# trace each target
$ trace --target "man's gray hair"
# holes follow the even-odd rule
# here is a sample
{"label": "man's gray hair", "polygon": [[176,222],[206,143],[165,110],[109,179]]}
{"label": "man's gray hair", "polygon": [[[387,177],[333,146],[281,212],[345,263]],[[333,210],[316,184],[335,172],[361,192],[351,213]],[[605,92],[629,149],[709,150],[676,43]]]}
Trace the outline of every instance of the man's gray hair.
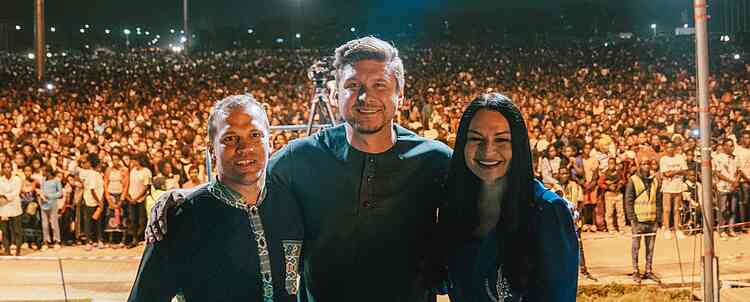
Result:
{"label": "man's gray hair", "polygon": [[333,66],[336,70],[336,78],[338,82],[340,80],[339,75],[344,66],[363,60],[370,59],[386,63],[386,67],[392,71],[397,79],[398,89],[404,89],[405,82],[403,62],[399,56],[398,51],[392,44],[371,36],[369,36],[349,41],[335,50],[335,58]]}
{"label": "man's gray hair", "polygon": [[270,127],[267,115],[266,115],[265,110],[262,104],[255,100],[254,96],[248,95],[231,95],[215,103],[211,110],[208,120],[208,134],[209,144],[213,144],[213,140],[215,137],[217,131],[215,123],[218,118],[226,116],[233,110],[245,107],[257,107],[263,114],[263,123],[266,127],[265,131],[270,131]]}

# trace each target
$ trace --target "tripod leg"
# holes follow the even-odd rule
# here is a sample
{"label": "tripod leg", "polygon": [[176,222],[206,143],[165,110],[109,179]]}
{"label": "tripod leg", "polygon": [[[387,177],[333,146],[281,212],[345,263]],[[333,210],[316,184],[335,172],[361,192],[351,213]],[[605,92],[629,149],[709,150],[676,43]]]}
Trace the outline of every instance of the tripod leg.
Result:
{"label": "tripod leg", "polygon": [[312,128],[314,120],[315,115],[317,110],[317,99],[318,98],[314,97],[311,103],[309,111],[309,118],[307,128],[307,136],[310,136],[312,132]]}
{"label": "tripod leg", "polygon": [[321,101],[325,104],[330,122],[331,126],[335,126],[336,125],[336,121],[333,113],[331,104],[329,99],[322,97],[321,96]]}

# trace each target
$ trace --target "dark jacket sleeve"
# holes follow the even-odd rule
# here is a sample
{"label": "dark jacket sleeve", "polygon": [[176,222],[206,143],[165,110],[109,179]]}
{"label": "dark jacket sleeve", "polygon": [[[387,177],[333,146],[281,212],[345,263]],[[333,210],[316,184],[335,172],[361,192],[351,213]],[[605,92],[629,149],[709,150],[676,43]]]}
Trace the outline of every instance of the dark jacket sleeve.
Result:
{"label": "dark jacket sleeve", "polygon": [[177,276],[175,267],[170,258],[168,244],[167,242],[156,242],[158,243],[146,245],[139,267],[137,276],[128,299],[129,302],[159,302],[161,301],[170,302],[175,295],[177,290]]}
{"label": "dark jacket sleeve", "polygon": [[549,192],[543,195],[544,199],[539,215],[538,226],[539,262],[538,270],[537,287],[530,290],[529,301],[545,301],[572,302],[576,300],[578,272],[578,243],[571,213],[565,201],[553,193]]}
{"label": "dark jacket sleeve", "polygon": [[164,301],[169,302],[177,293],[181,286],[180,280],[186,277],[184,264],[191,249],[184,248],[193,246],[193,240],[198,237],[194,212],[192,209],[195,199],[187,196],[184,202],[167,213],[169,221],[172,221],[173,236],[167,237],[163,240],[146,246],[141,260],[136,278],[127,302],[159,302]]}
{"label": "dark jacket sleeve", "polygon": [[636,199],[634,185],[632,180],[628,180],[626,187],[625,196],[625,204],[624,206],[627,219],[632,223],[636,222],[636,218],[635,214],[634,205],[635,197]]}

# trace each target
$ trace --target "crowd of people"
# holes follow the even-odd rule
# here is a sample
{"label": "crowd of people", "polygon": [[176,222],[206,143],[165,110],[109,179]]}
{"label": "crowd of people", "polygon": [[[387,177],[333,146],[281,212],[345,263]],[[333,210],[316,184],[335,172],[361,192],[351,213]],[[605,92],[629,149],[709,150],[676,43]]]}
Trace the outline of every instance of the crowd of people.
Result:
{"label": "crowd of people", "polygon": [[[4,253],[19,255],[24,244],[33,249],[59,248],[62,244],[81,244],[87,249],[133,247],[142,242],[149,204],[164,190],[191,187],[206,181],[205,157],[208,110],[215,101],[234,94],[251,94],[264,104],[272,126],[306,124],[314,86],[307,76],[307,67],[331,51],[314,49],[254,49],[193,53],[188,56],[160,50],[144,49],[121,52],[102,50],[92,53],[53,53],[47,61],[48,83],[40,85],[35,79],[34,62],[24,54],[0,53],[0,220]],[[645,156],[658,157],[663,203],[662,228],[674,230],[663,234],[682,238],[698,220],[684,214],[699,208],[699,148],[693,47],[690,40],[631,41],[601,46],[525,47],[451,45],[429,48],[401,48],[406,70],[406,95],[396,121],[421,135],[453,145],[463,108],[478,95],[490,91],[505,93],[522,109],[528,126],[537,178],[561,193],[582,211],[582,231],[624,232],[628,223],[622,206],[626,182],[636,170],[636,161]],[[719,225],[722,237],[737,237],[736,232],[749,230],[742,222],[750,221],[750,64],[718,48],[710,79],[714,180]],[[304,131],[275,131],[272,138],[275,151],[290,141],[305,135]]]}

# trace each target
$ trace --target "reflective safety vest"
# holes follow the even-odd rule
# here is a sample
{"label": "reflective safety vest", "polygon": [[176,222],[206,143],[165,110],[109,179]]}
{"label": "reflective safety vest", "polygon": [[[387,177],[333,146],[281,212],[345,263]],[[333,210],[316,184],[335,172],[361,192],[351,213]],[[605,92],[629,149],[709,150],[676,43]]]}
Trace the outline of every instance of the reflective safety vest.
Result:
{"label": "reflective safety vest", "polygon": [[646,191],[645,185],[640,177],[634,174],[631,178],[634,185],[635,193],[634,209],[637,222],[652,222],[656,221],[657,208],[656,203],[658,187],[658,181],[655,177],[650,187],[650,190]]}

